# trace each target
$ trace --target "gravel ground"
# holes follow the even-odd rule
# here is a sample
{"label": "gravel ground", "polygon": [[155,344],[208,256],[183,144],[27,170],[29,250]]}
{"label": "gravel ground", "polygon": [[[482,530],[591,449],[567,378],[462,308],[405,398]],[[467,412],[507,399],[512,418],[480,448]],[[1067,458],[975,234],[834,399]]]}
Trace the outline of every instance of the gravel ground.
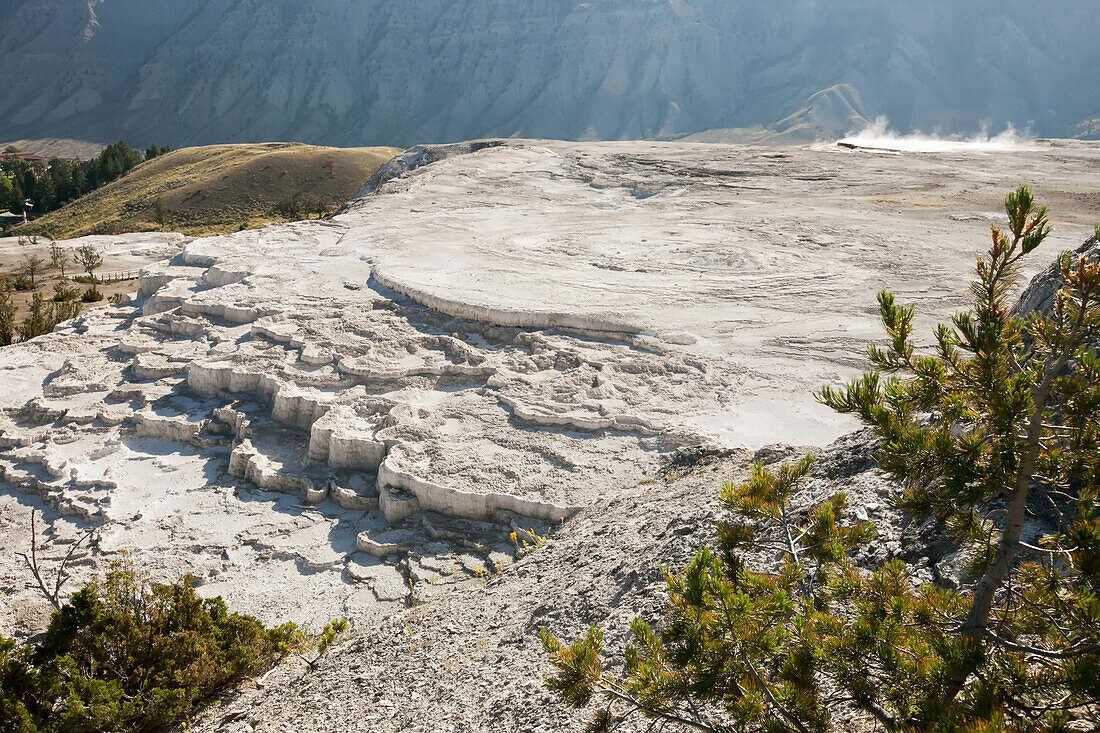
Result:
{"label": "gravel ground", "polygon": [[[723,482],[744,480],[752,457],[767,462],[795,459],[806,451],[778,444],[757,451],[699,452],[665,471],[664,478],[608,492],[583,514],[569,520],[542,547],[502,573],[433,598],[371,626],[354,629],[310,671],[300,659],[288,659],[261,682],[251,682],[216,701],[187,725],[186,730],[233,733],[291,731],[562,731],[582,729],[587,713],[570,710],[547,691],[542,682],[550,670],[537,633],[544,626],[562,638],[573,639],[592,623],[605,627],[609,658],[615,658],[627,639],[629,621],[637,615],[656,622],[662,618],[666,598],[659,566],[682,567],[698,545],[715,543],[714,525],[725,513],[716,497]],[[883,541],[876,544],[880,553],[894,553],[927,564],[918,529],[885,507],[884,499],[894,488],[871,467],[868,435],[857,432],[821,452],[798,503],[808,506],[842,487],[851,491],[851,519],[866,510],[878,521]]]}

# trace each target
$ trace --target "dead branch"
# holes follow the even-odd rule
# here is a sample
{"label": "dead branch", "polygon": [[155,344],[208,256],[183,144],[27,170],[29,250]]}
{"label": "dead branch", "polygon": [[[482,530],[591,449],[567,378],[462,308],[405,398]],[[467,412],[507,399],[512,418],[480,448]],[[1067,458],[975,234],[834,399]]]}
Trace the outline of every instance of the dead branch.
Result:
{"label": "dead branch", "polygon": [[32,509],[31,518],[31,551],[29,556],[25,553],[16,553],[16,556],[21,558],[34,577],[41,592],[56,610],[60,611],[62,606],[61,599],[61,591],[65,583],[69,578],[66,568],[77,549],[95,533],[95,528],[87,531],[73,544],[62,560],[57,570],[51,590],[50,585],[44,577],[38,556],[36,521],[36,511]]}

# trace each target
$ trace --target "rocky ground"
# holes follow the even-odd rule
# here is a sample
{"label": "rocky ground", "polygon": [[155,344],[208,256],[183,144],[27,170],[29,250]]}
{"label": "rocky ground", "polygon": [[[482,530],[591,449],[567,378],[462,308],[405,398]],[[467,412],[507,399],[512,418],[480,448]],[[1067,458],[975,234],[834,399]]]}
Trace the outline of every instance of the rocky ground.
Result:
{"label": "rocky ground", "polygon": [[[358,626],[311,671],[300,659],[289,659],[259,683],[253,682],[223,697],[187,724],[187,730],[228,732],[323,731],[580,731],[588,712],[574,712],[547,691],[542,681],[550,670],[537,633],[544,626],[563,639],[573,639],[594,623],[605,628],[609,660],[619,658],[635,615],[660,623],[666,598],[660,565],[681,568],[699,545],[715,545],[715,523],[725,515],[716,495],[724,482],[744,480],[751,459],[769,463],[800,458],[806,450],[776,444],[757,451],[687,451],[665,466],[661,477],[606,493],[557,531],[544,545],[505,570],[372,624]],[[930,526],[912,523],[886,506],[894,486],[874,471],[868,434],[856,432],[819,453],[814,469],[794,504],[804,509],[843,489],[851,502],[843,521],[875,520],[880,534],[872,550],[858,558],[866,566],[897,556],[916,567],[920,580],[949,580],[952,563],[930,539]],[[621,730],[645,730],[644,721],[635,721]]]}
{"label": "rocky ground", "polygon": [[[743,475],[752,452],[764,461],[795,453],[768,444],[827,445],[854,427],[813,402],[812,389],[856,374],[866,342],[877,336],[874,292],[887,285],[918,306],[920,331],[963,305],[974,252],[984,247],[1004,194],[1021,180],[1031,181],[1055,216],[1056,234],[1026,274],[1083,240],[1100,205],[1094,187],[1095,149],[1049,144],[998,152],[913,153],[646,143],[510,142],[410,150],[383,169],[338,216],[188,242],[174,259],[144,268],[137,300],[80,317],[50,335],[0,351],[0,585],[5,591],[0,630],[23,639],[43,627],[47,609],[12,553],[27,549],[29,512],[37,510],[48,564],[91,528],[96,535],[76,557],[74,586],[122,558],[160,579],[193,573],[201,591],[270,622],[292,620],[318,627],[330,618],[348,616],[356,631],[305,679],[292,661],[194,722],[204,728],[287,730],[366,729],[540,730],[571,727],[569,715],[546,700],[538,681],[547,669],[534,632],[544,624],[569,637],[593,621],[606,622],[618,647],[630,616],[659,617],[663,595],[657,565],[679,565],[712,534],[720,483]],[[885,509],[890,487],[870,471],[865,442],[851,437],[824,452],[805,503],[842,488],[853,496],[852,516],[878,519],[884,532],[865,562],[902,555],[927,579],[952,583],[952,559]],[[685,451],[706,460],[676,464]]]}
{"label": "rocky ground", "polygon": [[[621,650],[630,620],[637,615],[659,619],[664,599],[660,562],[676,567],[687,561],[695,545],[713,541],[714,524],[722,512],[716,496],[723,482],[744,478],[751,455],[747,450],[697,454],[680,465],[669,466],[661,477],[607,492],[559,529],[544,544],[512,566],[373,624],[357,628],[311,672],[298,660],[289,660],[262,682],[225,697],[187,726],[202,731],[364,730],[375,731],[543,731],[578,729],[583,718],[551,698],[541,682],[548,669],[537,633],[543,626],[571,639],[593,623],[607,627],[609,648]],[[787,454],[786,446],[768,453]]]}

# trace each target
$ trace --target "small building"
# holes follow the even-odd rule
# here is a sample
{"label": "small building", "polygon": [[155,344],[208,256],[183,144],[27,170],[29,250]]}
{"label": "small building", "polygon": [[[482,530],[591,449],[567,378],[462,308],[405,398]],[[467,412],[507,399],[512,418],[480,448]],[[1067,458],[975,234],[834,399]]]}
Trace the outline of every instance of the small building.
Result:
{"label": "small building", "polygon": [[23,223],[27,220],[25,216],[21,214],[16,214],[9,211],[0,211],[0,231],[12,226]]}
{"label": "small building", "polygon": [[29,152],[0,152],[0,160],[8,160],[17,159],[32,163],[37,162],[46,162],[48,158]]}

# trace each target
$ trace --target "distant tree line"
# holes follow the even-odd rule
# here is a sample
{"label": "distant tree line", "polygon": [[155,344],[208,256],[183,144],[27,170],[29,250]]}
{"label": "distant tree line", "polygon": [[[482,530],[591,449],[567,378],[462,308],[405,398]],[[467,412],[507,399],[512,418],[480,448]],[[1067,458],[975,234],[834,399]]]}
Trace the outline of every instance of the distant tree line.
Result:
{"label": "distant tree line", "polygon": [[[143,161],[143,155],[124,140],[104,149],[99,155],[87,162],[72,161],[61,158],[53,158],[46,162],[12,158],[0,160],[0,209],[20,213],[27,207],[33,213],[40,214],[55,210],[80,197],[119,178]],[[153,145],[145,151],[144,159],[148,160],[170,151],[170,147]]]}

